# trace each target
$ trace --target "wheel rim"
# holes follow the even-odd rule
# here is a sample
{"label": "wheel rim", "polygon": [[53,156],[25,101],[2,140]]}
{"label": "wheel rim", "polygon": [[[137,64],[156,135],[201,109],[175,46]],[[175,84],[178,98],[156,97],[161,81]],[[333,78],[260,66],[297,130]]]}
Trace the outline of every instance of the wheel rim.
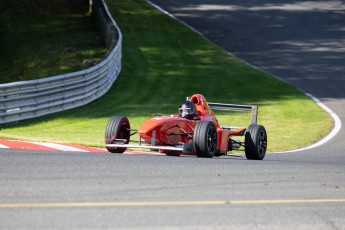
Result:
{"label": "wheel rim", "polygon": [[207,135],[207,141],[208,147],[207,145],[209,152],[214,152],[216,148],[216,131],[214,127],[210,127],[210,128]]}
{"label": "wheel rim", "polygon": [[265,154],[266,153],[267,143],[267,139],[266,134],[264,130],[261,130],[258,136],[258,151],[261,156]]}
{"label": "wheel rim", "polygon": [[126,141],[125,143],[127,144],[129,142],[130,132],[128,130],[129,128],[127,124],[125,124],[121,126],[119,133],[119,138],[121,139],[125,139]]}

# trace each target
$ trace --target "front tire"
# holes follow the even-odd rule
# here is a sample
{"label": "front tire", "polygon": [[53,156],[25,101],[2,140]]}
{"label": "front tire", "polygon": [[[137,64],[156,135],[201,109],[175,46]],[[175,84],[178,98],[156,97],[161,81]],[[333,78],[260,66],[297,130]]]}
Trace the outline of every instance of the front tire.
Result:
{"label": "front tire", "polygon": [[217,131],[215,126],[213,122],[209,121],[201,121],[197,123],[197,124],[194,131],[193,141],[193,145],[194,153],[195,153],[197,157],[211,158],[215,155],[217,146]]}
{"label": "front tire", "polygon": [[265,155],[267,148],[267,134],[265,129],[264,126],[258,125],[250,125],[247,130],[245,136],[245,154],[247,159],[250,160],[262,160],[265,156]]}
{"label": "front tire", "polygon": [[[128,144],[130,139],[130,124],[128,118],[123,116],[112,116],[109,120],[106,127],[105,134],[105,143],[107,144],[111,144],[117,139],[122,139],[124,140],[123,144]],[[106,145],[106,147],[109,152],[116,153],[122,153],[128,148],[111,147],[107,147]]]}

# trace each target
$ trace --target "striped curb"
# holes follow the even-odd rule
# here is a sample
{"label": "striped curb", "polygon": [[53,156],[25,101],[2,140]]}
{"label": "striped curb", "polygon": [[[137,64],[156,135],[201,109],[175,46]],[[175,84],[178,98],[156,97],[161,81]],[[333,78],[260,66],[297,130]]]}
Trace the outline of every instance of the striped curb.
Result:
{"label": "striped curb", "polygon": [[62,144],[43,142],[30,142],[26,141],[8,140],[0,140],[0,150],[1,148],[14,149],[31,150],[35,150],[56,151],[64,151],[85,152],[94,152],[105,153],[108,151],[106,150],[101,148],[89,147],[80,145],[68,144]]}
{"label": "striped curb", "polygon": [[[31,142],[27,141],[9,140],[4,140],[0,139],[0,150],[3,149],[10,149],[31,150],[52,151],[62,151],[83,152],[104,153],[110,153],[105,149],[101,148],[91,147],[73,144],[62,144],[43,142]],[[127,151],[123,154],[137,154],[158,155],[166,155],[161,153],[151,152],[131,151]]]}

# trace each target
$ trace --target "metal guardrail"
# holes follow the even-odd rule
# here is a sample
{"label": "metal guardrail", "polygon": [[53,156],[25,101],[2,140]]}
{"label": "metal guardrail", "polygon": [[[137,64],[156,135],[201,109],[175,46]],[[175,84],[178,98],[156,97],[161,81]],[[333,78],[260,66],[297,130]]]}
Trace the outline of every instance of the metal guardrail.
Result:
{"label": "metal guardrail", "polygon": [[103,95],[109,90],[121,71],[122,47],[122,35],[120,30],[111,16],[104,0],[94,0],[92,6],[93,12],[98,20],[103,36],[106,42],[107,47],[110,51],[107,57],[98,64],[85,70],[42,79],[19,82],[0,84],[0,124],[38,117],[45,115],[70,109],[85,105],[97,99]]}

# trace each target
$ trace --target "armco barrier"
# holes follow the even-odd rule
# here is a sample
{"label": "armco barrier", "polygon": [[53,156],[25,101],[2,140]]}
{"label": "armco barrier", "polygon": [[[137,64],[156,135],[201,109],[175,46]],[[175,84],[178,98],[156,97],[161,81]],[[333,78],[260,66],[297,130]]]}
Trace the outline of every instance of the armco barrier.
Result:
{"label": "armco barrier", "polygon": [[99,23],[102,34],[106,42],[107,47],[110,51],[106,58],[97,65],[82,71],[41,79],[3,84],[0,84],[0,124],[37,117],[78,107],[89,103],[97,99],[103,95],[109,90],[121,71],[122,47],[122,34],[109,12],[104,0],[94,0],[92,9]]}

